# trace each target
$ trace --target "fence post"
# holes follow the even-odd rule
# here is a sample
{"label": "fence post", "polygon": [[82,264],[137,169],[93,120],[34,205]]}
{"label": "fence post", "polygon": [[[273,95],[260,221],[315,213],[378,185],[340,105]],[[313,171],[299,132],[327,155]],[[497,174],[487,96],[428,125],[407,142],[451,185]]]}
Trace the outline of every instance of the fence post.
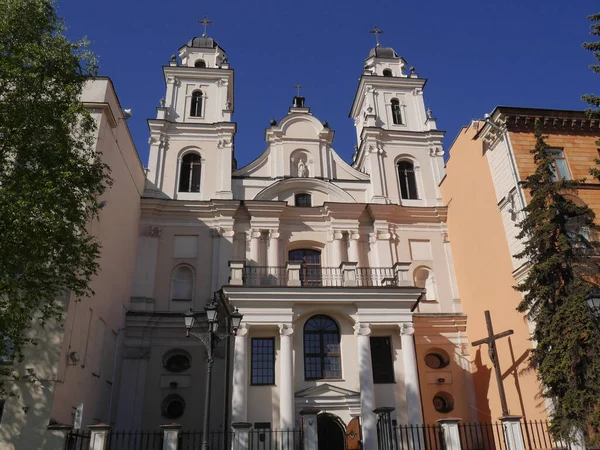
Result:
{"label": "fence post", "polygon": [[233,261],[229,261],[230,275],[229,280],[229,284],[234,285],[243,285],[243,274],[245,261],[235,261],[231,260]]}
{"label": "fence post", "polygon": [[317,414],[321,411],[316,408],[308,408],[301,410],[299,414],[303,417],[303,442],[304,450],[318,450],[318,439]]}
{"label": "fence post", "polygon": [[230,424],[234,432],[233,444],[232,449],[235,450],[249,450],[249,435],[252,425],[251,423],[243,422],[238,422]]}
{"label": "fence post", "polygon": [[343,262],[339,265],[342,272],[342,286],[346,287],[350,287],[357,286],[357,275],[356,270],[357,262]]}
{"label": "fence post", "polygon": [[159,426],[163,431],[163,450],[177,450],[178,448],[179,436],[182,426],[176,423],[172,423],[168,424]]}
{"label": "fence post", "polygon": [[96,425],[90,425],[87,427],[91,430],[90,442],[90,446],[89,450],[104,450],[108,447],[109,435],[112,426],[105,424],[98,424]]}
{"label": "fence post", "polygon": [[301,286],[300,271],[301,271],[302,263],[300,262],[292,262],[288,261],[286,266],[287,276],[287,286]]}
{"label": "fence post", "polygon": [[499,418],[502,424],[505,440],[507,446],[507,450],[526,450],[521,426],[521,416],[504,416]]}
{"label": "fence post", "polygon": [[441,425],[443,440],[446,450],[461,450],[460,434],[459,432],[458,423],[462,420],[458,418],[449,418],[445,419],[440,419],[436,421]]}

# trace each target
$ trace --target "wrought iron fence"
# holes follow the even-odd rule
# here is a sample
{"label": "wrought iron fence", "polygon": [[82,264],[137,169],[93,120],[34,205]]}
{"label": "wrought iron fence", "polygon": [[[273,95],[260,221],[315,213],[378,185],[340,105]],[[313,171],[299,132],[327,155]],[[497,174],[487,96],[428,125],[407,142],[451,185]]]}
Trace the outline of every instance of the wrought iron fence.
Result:
{"label": "wrought iron fence", "polygon": [[245,266],[243,272],[243,283],[247,286],[286,286],[287,284],[286,267],[251,266]]}
{"label": "wrought iron fence", "polygon": [[90,445],[91,432],[77,429],[78,430],[71,430],[67,435],[64,448],[66,450],[88,450]]}
{"label": "wrought iron fence", "polygon": [[255,429],[250,431],[249,436],[249,450],[303,450],[303,434],[301,429],[278,430],[264,429]]}
{"label": "wrought iron fence", "polygon": [[[179,435],[178,450],[200,450],[202,445],[203,435],[202,431],[182,431]],[[208,435],[209,448],[212,450],[228,450],[231,448],[231,444],[233,437],[233,433],[226,431],[211,431]]]}
{"label": "wrought iron fence", "polygon": [[107,450],[162,450],[163,446],[163,431],[131,431],[117,430],[110,432],[108,441]]}
{"label": "wrought iron fence", "polygon": [[391,428],[383,426],[378,428],[378,432],[379,450],[444,450],[441,427],[436,424],[428,424],[430,425],[420,424],[414,425],[402,424]]}
{"label": "wrought iron fence", "polygon": [[550,431],[549,421],[535,420],[533,421],[529,421],[521,422],[521,427],[526,450],[570,450],[571,446],[558,440],[555,440]]}
{"label": "wrought iron fence", "polygon": [[467,423],[463,422],[458,425],[462,450],[507,450],[502,424],[497,422],[495,423]]}

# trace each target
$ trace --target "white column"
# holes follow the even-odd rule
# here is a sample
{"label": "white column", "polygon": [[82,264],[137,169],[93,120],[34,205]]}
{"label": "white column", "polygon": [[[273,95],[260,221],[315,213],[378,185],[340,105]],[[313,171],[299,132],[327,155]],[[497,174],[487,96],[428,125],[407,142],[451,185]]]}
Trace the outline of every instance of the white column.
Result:
{"label": "white column", "polygon": [[358,241],[360,236],[357,230],[350,230],[348,233],[348,258],[349,262],[354,262],[358,263],[359,259]]}
{"label": "white column", "polygon": [[294,384],[293,359],[293,326],[290,324],[279,324],[280,338],[280,425],[281,430],[293,429],[295,424]]}
{"label": "white column", "polygon": [[357,337],[358,359],[361,411],[362,428],[363,436],[363,450],[377,450],[378,445],[377,436],[377,423],[376,416],[374,412],[375,406],[374,389],[373,380],[370,341],[370,336],[371,331],[369,324],[361,323],[356,323],[354,327],[355,333]]}
{"label": "white column", "polygon": [[232,423],[247,421],[247,389],[248,383],[247,374],[248,370],[247,357],[247,344],[248,324],[242,324],[236,334],[234,344],[233,367],[233,373],[232,382],[233,386],[232,393],[232,406],[231,419]]}
{"label": "white column", "polygon": [[331,247],[330,254],[330,263],[331,267],[339,267],[343,259],[342,250],[342,240],[343,236],[340,231],[333,231],[331,235],[331,239],[330,243]]}
{"label": "white column", "polygon": [[250,265],[254,265],[254,266],[258,265],[259,257],[259,242],[261,234],[259,230],[254,230],[254,229],[247,232],[247,240],[249,244],[249,253],[247,259]]}
{"label": "white column", "polygon": [[404,375],[406,395],[406,402],[408,413],[408,424],[419,424],[423,423],[423,419],[421,407],[420,389],[419,384],[414,336],[414,329],[412,323],[404,323],[400,325],[400,329]]}
{"label": "white column", "polygon": [[279,267],[279,241],[280,233],[276,230],[270,230],[269,233],[268,254],[267,257],[267,266],[272,267]]}

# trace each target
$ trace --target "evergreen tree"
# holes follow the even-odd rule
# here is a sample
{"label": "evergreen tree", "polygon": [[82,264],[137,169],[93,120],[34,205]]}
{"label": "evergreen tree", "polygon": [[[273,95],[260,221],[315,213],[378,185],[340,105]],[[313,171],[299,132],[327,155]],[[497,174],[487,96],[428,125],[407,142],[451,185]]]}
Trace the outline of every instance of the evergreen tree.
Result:
{"label": "evergreen tree", "polygon": [[587,206],[579,206],[564,195],[577,187],[582,180],[556,180],[553,158],[542,132],[542,124],[536,124],[536,146],[531,152],[537,168],[521,185],[530,195],[530,200],[525,209],[525,217],[519,224],[521,230],[518,237],[525,241],[524,249],[518,256],[529,263],[527,278],[516,288],[525,295],[517,310],[526,313],[534,328],[532,337],[536,344],[530,354],[530,365],[535,368],[542,386],[542,396],[550,399],[553,405],[551,427],[554,435],[568,441],[575,430],[600,429],[600,322],[587,305],[586,297],[596,285],[599,266],[589,255],[599,247],[588,237],[600,228],[594,223],[595,213]]}
{"label": "evergreen tree", "polygon": [[[85,42],[70,43],[63,34],[63,22],[56,14],[54,1],[46,0],[0,0],[0,356],[8,359],[21,357],[26,346],[35,342],[27,330],[61,318],[64,308],[56,299],[65,293],[81,297],[90,294],[89,281],[96,271],[100,246],[89,233],[89,225],[99,212],[97,197],[103,193],[110,181],[107,168],[94,150],[95,138],[95,123],[79,100],[85,83],[95,72],[95,61]],[[14,375],[6,365],[0,365],[0,375]]]}
{"label": "evergreen tree", "polygon": [[[593,94],[586,94],[581,98],[588,103],[589,107],[587,111],[588,115],[596,118],[600,117],[600,96]],[[584,48],[592,52],[598,63],[598,64],[589,65],[593,72],[599,74],[600,72],[600,41],[593,42],[586,42],[582,44]],[[592,23],[590,27],[590,34],[594,36],[600,36],[600,13],[599,13],[588,16],[588,18]]]}

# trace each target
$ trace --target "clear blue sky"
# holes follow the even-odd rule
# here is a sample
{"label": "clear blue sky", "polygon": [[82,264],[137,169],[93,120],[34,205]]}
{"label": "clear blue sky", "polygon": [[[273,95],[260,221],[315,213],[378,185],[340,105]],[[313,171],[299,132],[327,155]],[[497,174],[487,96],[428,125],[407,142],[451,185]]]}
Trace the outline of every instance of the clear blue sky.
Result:
{"label": "clear blue sky", "polygon": [[66,34],[72,39],[88,36],[100,62],[100,74],[110,76],[115,84],[122,106],[134,110],[129,123],[142,162],[147,165],[148,151],[146,118],[155,117],[155,108],[165,91],[161,67],[179,47],[203,32],[197,21],[207,14],[214,22],[208,33],[225,49],[235,73],[235,120],[238,124],[235,151],[240,167],[258,156],[265,148],[264,131],[272,117],[278,119],[285,115],[295,92],[294,85],[300,83],[313,114],[321,120],[327,120],[335,131],[334,148],[347,161],[357,140],[353,124],[348,115],[365,57],[375,42],[368,32],[375,25],[384,30],[382,45],[392,47],[428,81],[425,91],[425,102],[438,120],[438,128],[447,131],[444,144],[447,151],[461,127],[499,105],[572,109],[584,109],[581,94],[600,91],[600,75],[594,75],[587,66],[594,62],[592,54],[582,49],[581,43],[590,38],[587,16],[600,10],[600,3],[590,0],[504,0],[498,1],[450,0],[406,1],[306,0],[294,2],[284,0],[172,1],[59,0],[58,11],[70,27]]}

